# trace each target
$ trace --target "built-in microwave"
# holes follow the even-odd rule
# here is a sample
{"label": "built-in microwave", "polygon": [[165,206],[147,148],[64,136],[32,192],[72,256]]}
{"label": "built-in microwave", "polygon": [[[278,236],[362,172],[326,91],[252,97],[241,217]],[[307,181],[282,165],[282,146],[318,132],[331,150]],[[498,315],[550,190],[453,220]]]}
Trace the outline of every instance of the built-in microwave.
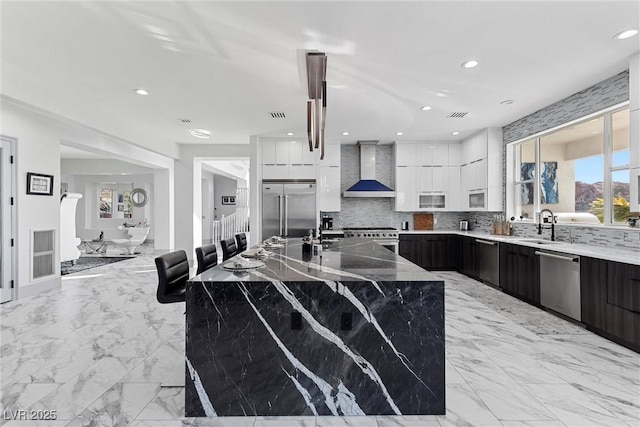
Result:
{"label": "built-in microwave", "polygon": [[468,209],[473,210],[485,210],[487,206],[487,189],[477,189],[468,191],[467,195],[468,199]]}
{"label": "built-in microwave", "polygon": [[418,197],[417,210],[445,210],[447,207],[447,192],[422,192],[417,194]]}

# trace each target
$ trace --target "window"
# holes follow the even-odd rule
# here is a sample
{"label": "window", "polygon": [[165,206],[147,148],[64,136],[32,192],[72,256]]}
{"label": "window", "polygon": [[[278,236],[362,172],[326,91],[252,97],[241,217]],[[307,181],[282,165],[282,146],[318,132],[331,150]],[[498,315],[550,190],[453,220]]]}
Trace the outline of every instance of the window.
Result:
{"label": "window", "polygon": [[100,183],[98,186],[98,208],[99,218],[104,219],[112,218],[121,219],[132,218],[133,206],[130,199],[132,184]]}
{"label": "window", "polygon": [[510,144],[507,148],[508,161],[507,202],[509,216],[536,219],[536,213],[545,208],[557,213],[560,220],[566,217],[579,222],[588,221],[609,225],[625,224],[629,215],[629,109],[625,107],[601,113],[536,136]]}

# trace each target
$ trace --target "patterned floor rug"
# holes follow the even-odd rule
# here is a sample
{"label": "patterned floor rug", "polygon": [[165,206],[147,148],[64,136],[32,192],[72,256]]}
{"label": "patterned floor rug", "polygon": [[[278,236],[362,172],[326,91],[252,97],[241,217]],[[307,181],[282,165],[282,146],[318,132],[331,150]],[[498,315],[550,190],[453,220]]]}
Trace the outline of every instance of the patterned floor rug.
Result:
{"label": "patterned floor rug", "polygon": [[65,261],[61,263],[61,275],[66,275],[89,269],[133,258],[129,256],[130,257],[81,257],[76,260],[75,264],[71,261]]}

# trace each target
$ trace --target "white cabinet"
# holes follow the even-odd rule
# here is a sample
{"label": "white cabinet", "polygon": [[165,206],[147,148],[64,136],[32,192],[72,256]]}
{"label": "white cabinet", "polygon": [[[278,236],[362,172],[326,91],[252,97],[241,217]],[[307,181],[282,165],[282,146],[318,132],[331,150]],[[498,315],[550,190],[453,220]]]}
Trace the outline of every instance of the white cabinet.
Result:
{"label": "white cabinet", "polygon": [[289,179],[290,174],[289,167],[289,148],[290,142],[285,141],[267,140],[262,140],[262,147],[263,179]]}
{"label": "white cabinet", "polygon": [[[318,161],[319,166],[340,166],[341,162],[341,148],[340,144],[325,144],[325,152],[324,159]],[[308,145],[307,148],[308,151]]]}
{"label": "white cabinet", "polygon": [[448,177],[448,186],[449,190],[447,194],[447,199],[446,203],[448,211],[459,211],[461,208],[460,203],[461,205],[460,179],[461,181],[460,166],[450,166],[446,168]]}
{"label": "white cabinet", "polygon": [[460,205],[463,210],[501,211],[503,198],[502,179],[502,173],[503,167],[502,160],[504,148],[502,141],[502,128],[488,128],[462,141],[461,146],[460,186],[462,191],[462,198]]}
{"label": "white cabinet", "polygon": [[[461,145],[441,142],[435,143],[426,142],[410,143],[396,142],[395,147],[396,177],[396,199],[395,206],[397,211],[460,210],[460,166]],[[456,192],[455,197],[452,192]]]}
{"label": "white cabinet", "polygon": [[414,166],[398,166],[396,169],[396,177],[395,184],[396,188],[395,207],[395,211],[415,211],[417,204],[416,193],[417,171],[418,168]]}
{"label": "white cabinet", "polygon": [[319,195],[319,210],[325,212],[336,212],[340,211],[341,207],[340,176],[340,166],[320,166],[319,183],[318,187]]}
{"label": "white cabinet", "polygon": [[448,191],[449,187],[448,180],[449,179],[448,172],[449,167],[435,166],[422,166],[417,168],[418,170],[418,178],[417,191],[437,191],[439,192]]}
{"label": "white cabinet", "polygon": [[398,141],[395,145],[395,158],[396,166],[418,166],[417,147],[415,143],[398,143]]}
{"label": "white cabinet", "polygon": [[449,145],[440,143],[436,144],[426,143],[418,143],[417,145],[417,165],[422,166],[449,166]]}
{"label": "white cabinet", "polygon": [[459,143],[451,143],[453,144],[449,144],[448,153],[448,165],[451,166],[460,166],[461,162],[461,144]]}
{"label": "white cabinet", "polygon": [[318,172],[318,202],[319,210],[325,212],[337,212],[341,210],[341,182],[340,155],[341,149],[340,144],[325,144],[325,154],[324,159],[319,160],[319,152],[316,151],[318,158],[318,164],[317,168]]}
{"label": "white cabinet", "polygon": [[262,147],[263,179],[316,179],[316,152],[310,152],[304,142],[288,140],[262,140]]}

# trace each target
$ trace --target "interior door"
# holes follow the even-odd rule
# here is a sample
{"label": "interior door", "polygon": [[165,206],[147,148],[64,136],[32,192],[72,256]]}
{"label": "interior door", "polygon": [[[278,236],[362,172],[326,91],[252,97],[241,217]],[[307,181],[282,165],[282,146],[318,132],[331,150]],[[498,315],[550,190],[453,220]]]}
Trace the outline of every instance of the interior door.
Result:
{"label": "interior door", "polygon": [[290,184],[284,184],[285,210],[285,226],[284,235],[292,237],[302,237],[308,235],[310,229],[315,231],[316,225],[316,219],[319,214],[316,210],[316,187],[315,183],[294,183]]}
{"label": "interior door", "polygon": [[13,187],[13,165],[11,161],[13,146],[12,141],[4,138],[0,138],[0,304],[12,300],[12,282],[14,273],[13,262],[13,256],[14,248],[11,243],[13,239],[13,226],[15,219],[15,205],[11,203],[14,196]]}
{"label": "interior door", "polygon": [[266,239],[272,236],[281,236],[284,234],[283,223],[283,184],[273,183],[263,183],[262,190],[262,238]]}

